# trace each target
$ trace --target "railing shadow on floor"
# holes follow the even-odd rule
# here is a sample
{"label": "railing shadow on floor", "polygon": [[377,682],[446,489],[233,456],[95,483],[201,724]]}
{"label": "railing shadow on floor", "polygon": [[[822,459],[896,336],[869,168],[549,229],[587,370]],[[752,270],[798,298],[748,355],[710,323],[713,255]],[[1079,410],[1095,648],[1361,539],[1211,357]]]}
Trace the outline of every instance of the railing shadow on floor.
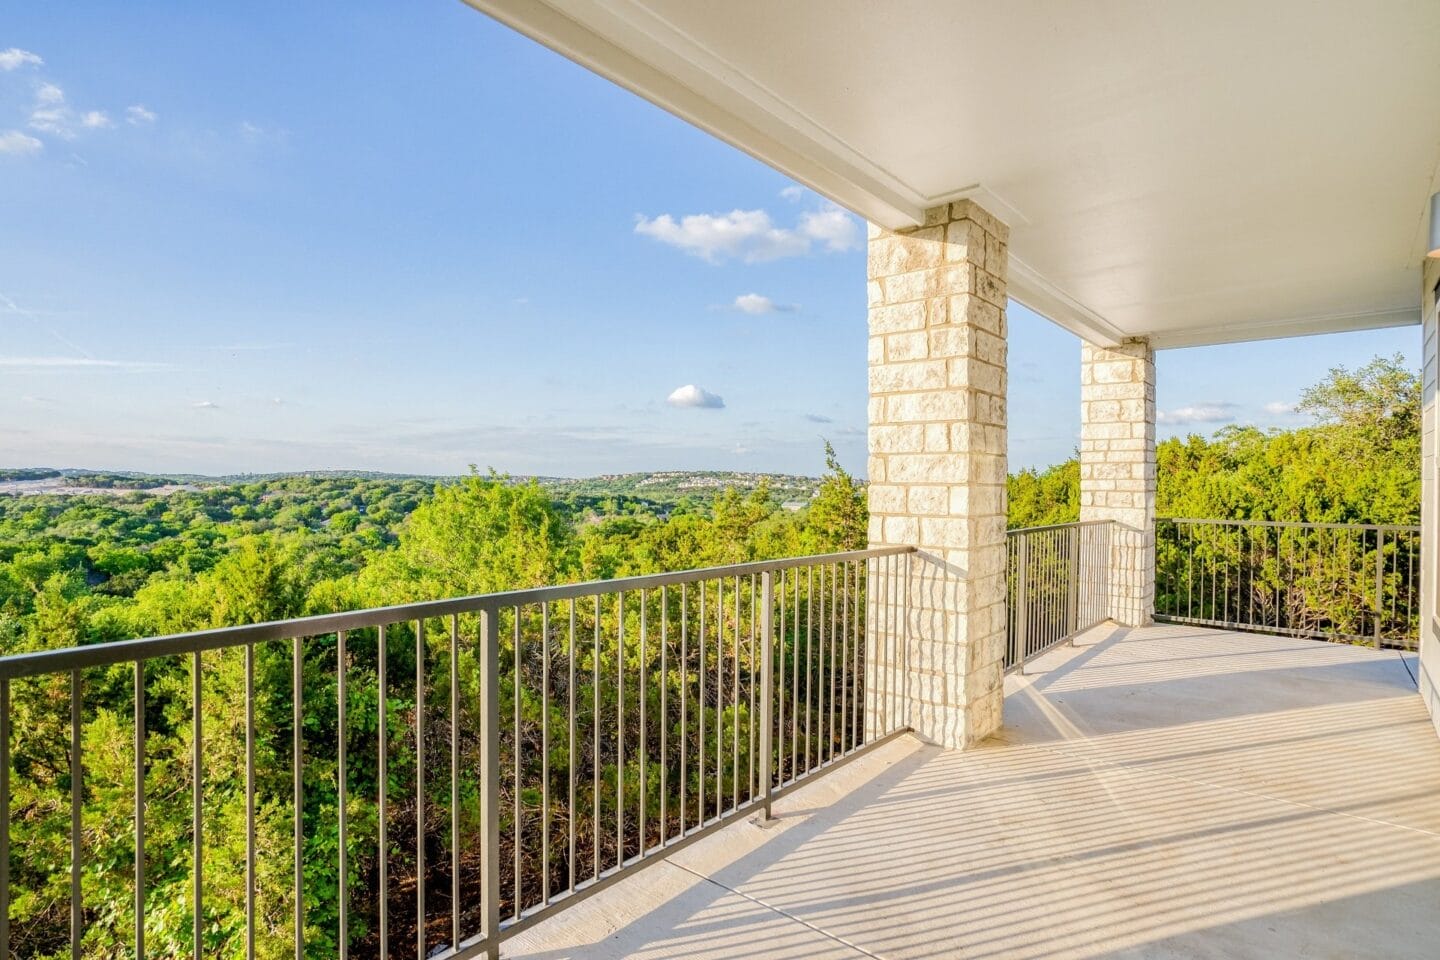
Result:
{"label": "railing shadow on floor", "polygon": [[[706,879],[606,936],[572,947],[516,952],[533,960],[621,956],[796,956],[775,923],[791,917],[834,943],[856,945],[872,956],[937,957],[963,955],[1031,960],[1059,955],[1092,956],[1109,953],[1108,947],[1201,936],[1277,914],[1313,912],[1343,896],[1367,904],[1382,918],[1423,902],[1440,890],[1436,861],[1409,836],[1377,853],[1373,834],[1348,840],[1325,827],[1337,815],[1349,825],[1371,805],[1368,799],[1322,811],[1262,799],[1237,815],[1217,814],[1217,806],[1235,805],[1235,798],[1197,800],[1196,785],[1170,778],[1094,769],[1093,764],[1041,751],[1010,751],[967,766],[959,756],[921,747],[843,799],[815,810],[806,821],[710,873]],[[1315,876],[1315,861],[1364,859],[1341,879],[1328,869]],[[977,782],[970,806],[958,805],[953,783],[959,776]],[[1033,837],[1018,837],[1013,827],[1031,822]],[[1095,903],[1114,898],[1120,915]],[[1145,818],[1140,829],[1126,810]]]}

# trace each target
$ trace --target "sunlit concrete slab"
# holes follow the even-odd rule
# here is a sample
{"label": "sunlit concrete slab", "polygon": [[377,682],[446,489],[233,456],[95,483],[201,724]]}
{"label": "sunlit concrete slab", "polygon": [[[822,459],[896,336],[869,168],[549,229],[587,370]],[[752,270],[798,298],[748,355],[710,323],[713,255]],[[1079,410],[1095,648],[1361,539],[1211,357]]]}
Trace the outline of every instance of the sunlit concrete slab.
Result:
{"label": "sunlit concrete slab", "polygon": [[775,824],[736,823],[507,944],[507,957],[720,957],[1040,958],[1433,957],[1440,927],[1440,753],[1401,655],[1318,643],[1177,627],[1101,628],[1041,659],[1007,683],[1007,726],[1001,735],[972,752],[948,753],[906,737],[890,743],[779,802]]}

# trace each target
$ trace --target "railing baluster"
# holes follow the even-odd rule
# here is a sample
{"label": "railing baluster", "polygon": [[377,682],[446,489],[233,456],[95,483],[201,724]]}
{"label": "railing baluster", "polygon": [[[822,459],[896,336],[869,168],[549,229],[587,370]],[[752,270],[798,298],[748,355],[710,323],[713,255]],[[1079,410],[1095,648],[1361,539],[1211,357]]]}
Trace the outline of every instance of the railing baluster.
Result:
{"label": "railing baluster", "polygon": [[801,635],[801,570],[791,570],[791,588],[793,592],[793,601],[791,605],[791,780],[798,780],[801,775],[799,768],[799,718],[801,714]]}
{"label": "railing baluster", "polygon": [[668,820],[668,731],[669,724],[668,699],[669,674],[668,669],[669,629],[668,588],[662,585],[660,595],[661,617],[660,685],[660,722],[659,726],[660,740],[660,844],[663,848],[668,844],[670,836]]}
{"label": "railing baluster", "polygon": [[[10,885],[10,828],[11,818],[10,785],[11,747],[11,710],[10,683],[8,679],[0,678],[0,958],[10,958],[11,954],[9,914],[11,892]],[[143,932],[137,940],[137,957],[143,955]],[[137,913],[137,931],[143,923],[143,910]],[[137,855],[137,863],[142,860]]]}
{"label": "railing baluster", "polygon": [[761,641],[761,696],[760,757],[761,761],[760,786],[763,818],[768,821],[772,816],[772,728],[771,721],[774,693],[774,623],[772,611],[773,603],[773,573],[766,570],[762,575],[761,592],[761,606],[764,612]]}
{"label": "railing baluster", "polygon": [[542,722],[542,788],[541,793],[542,815],[542,873],[541,900],[542,906],[550,903],[551,859],[550,764],[550,644],[549,603],[544,601],[541,605],[541,635],[542,669],[540,701]]}
{"label": "railing baluster", "polygon": [[492,960],[499,959],[500,905],[499,819],[500,744],[499,737],[499,636],[498,611],[497,607],[481,609],[480,616],[479,678],[481,699],[481,810],[483,870],[481,892],[483,904],[482,934],[486,943],[486,956]]}
{"label": "railing baluster", "polygon": [[723,717],[725,704],[724,681],[724,646],[725,640],[724,623],[725,613],[723,589],[724,583],[723,578],[716,577],[715,629],[715,647],[716,651],[715,686],[716,715],[715,722],[715,819],[719,819],[723,812],[723,766],[724,722]]}
{"label": "railing baluster", "polygon": [[804,753],[805,773],[809,773],[811,769],[811,750],[813,738],[812,719],[812,676],[814,664],[812,644],[813,640],[813,625],[814,567],[810,565],[807,569],[806,602],[806,642],[805,665],[805,748]]}
{"label": "railing baluster", "polygon": [[576,599],[572,598],[569,603],[568,643],[567,647],[568,667],[568,736],[567,745],[569,770],[568,777],[567,833],[568,843],[568,889],[573,893],[577,883],[577,868],[576,861],[577,849],[576,822],[578,818],[576,792],[577,754],[578,748],[576,670],[578,655],[576,645]]}
{"label": "railing baluster", "polygon": [[[145,851],[146,761],[145,660],[137,660],[134,664],[133,688],[134,820],[135,854],[134,873],[135,883],[134,906],[135,912],[134,931],[136,960],[141,960],[145,955],[146,858]],[[0,759],[0,776],[6,779],[0,790],[0,815],[3,819],[4,834],[0,834],[0,888],[8,892],[8,740],[8,681],[0,681],[0,735],[6,755]],[[5,925],[5,931],[0,934],[0,957],[8,958],[8,906],[0,896],[0,924]]]}
{"label": "railing baluster", "polygon": [[512,864],[513,888],[512,917],[518,920],[523,909],[522,878],[523,822],[521,764],[523,735],[522,726],[522,706],[523,694],[521,606],[515,605],[514,612],[512,645],[513,673],[512,687],[513,691],[513,787],[512,791],[513,837]]}
{"label": "railing baluster", "polygon": [[732,773],[731,809],[737,809],[739,805],[739,728],[741,636],[741,583],[738,575],[734,582],[734,621],[732,633],[732,662],[733,666],[732,689],[732,730],[733,736],[731,773]]}
{"label": "railing baluster", "polygon": [[[424,619],[419,617],[415,622],[415,754],[416,886],[416,938],[417,960],[426,960],[426,908],[425,805],[425,721],[426,649]],[[299,745],[297,740],[297,761]]]}
{"label": "railing baluster", "polygon": [[[192,952],[197,959],[203,955],[203,813],[202,809],[203,777],[202,755],[203,741],[202,656],[197,650],[192,656],[192,798],[193,883]],[[79,875],[77,870],[73,880],[73,895],[79,899]],[[78,740],[74,770],[79,770]],[[78,922],[80,916],[77,912],[72,915],[72,922]],[[79,830],[77,805],[75,832]],[[78,950],[78,938],[73,944]]]}
{"label": "railing baluster", "polygon": [[256,949],[256,926],[255,919],[256,897],[256,838],[255,815],[255,769],[254,754],[256,730],[254,708],[254,643],[246,643],[244,651],[245,717],[246,733],[245,756],[245,780],[246,859],[245,900],[246,932],[245,939],[247,960],[254,960]]}
{"label": "railing baluster", "polygon": [[699,634],[698,639],[699,650],[698,657],[698,694],[697,701],[698,723],[698,734],[696,767],[698,780],[696,792],[697,814],[697,827],[704,827],[706,820],[705,814],[706,782],[705,747],[706,743],[706,641],[707,631],[706,598],[707,592],[704,580],[697,582],[699,598],[698,611]]}
{"label": "railing baluster", "polygon": [[1383,601],[1384,581],[1384,555],[1385,533],[1384,528],[1379,528],[1375,531],[1376,535],[1375,603],[1374,646],[1378,650],[1382,647],[1382,642],[1384,607]]}
{"label": "railing baluster", "polygon": [[647,853],[647,828],[646,805],[647,799],[648,727],[647,723],[648,679],[647,663],[648,655],[647,610],[647,591],[642,587],[639,596],[639,686],[637,694],[639,702],[639,731],[638,735],[639,771],[638,837],[639,841],[639,854],[642,858]]}
{"label": "railing baluster", "polygon": [[449,710],[451,813],[451,908],[452,947],[458,947],[461,941],[461,908],[460,904],[461,850],[459,803],[460,752],[459,748],[461,719],[460,712],[459,641],[459,614],[451,614],[448,645],[450,697]]}
{"label": "railing baluster", "polygon": [[617,714],[616,815],[616,868],[623,867],[625,859],[625,816],[624,783],[625,752],[624,709],[625,640],[624,590],[616,593],[616,608]]}
{"label": "railing baluster", "polygon": [[688,719],[689,661],[688,636],[689,609],[688,594],[688,583],[682,583],[680,604],[681,620],[680,691],[680,756],[679,809],[679,835],[682,839],[686,835],[687,805],[689,724]]}
{"label": "railing baluster", "polygon": [[594,599],[593,624],[592,679],[592,839],[592,879],[598,881],[601,870],[600,797],[600,691],[601,673],[600,669],[601,597],[597,592]]}
{"label": "railing baluster", "polygon": [[292,696],[293,712],[292,729],[293,743],[292,747],[294,875],[294,948],[296,960],[304,960],[304,941],[303,810],[303,680],[302,639],[296,636],[292,642]]}
{"label": "railing baluster", "polygon": [[387,630],[385,624],[379,624],[377,636],[377,742],[378,746],[377,775],[378,831],[377,853],[379,884],[378,912],[379,942],[378,946],[381,960],[388,958],[389,946],[388,909],[388,868],[389,856],[388,833],[388,743]]}
{"label": "railing baluster", "polygon": [[[776,745],[775,780],[782,785],[786,779],[785,752],[785,727],[787,692],[786,692],[784,647],[786,635],[786,592],[785,569],[774,572],[766,571],[771,578],[772,595],[778,596],[778,634],[775,635],[780,650],[772,650],[770,655],[773,668],[778,670],[779,680],[778,696],[772,695],[777,702]],[[768,681],[775,687],[775,677]],[[778,591],[775,583],[778,578]],[[766,723],[770,722],[767,714]]]}
{"label": "railing baluster", "polygon": [[348,835],[348,779],[347,756],[348,725],[347,720],[348,694],[348,655],[346,630],[339,630],[337,634],[336,660],[337,664],[337,810],[338,832],[338,951],[340,960],[347,960],[349,952],[348,888],[349,884]]}
{"label": "railing baluster", "polygon": [[[749,771],[748,780],[749,790],[748,799],[754,799],[757,790],[756,775],[757,732],[756,725],[756,693],[755,686],[757,627],[756,621],[760,613],[756,603],[756,575],[750,574],[750,651],[747,666],[749,701],[749,710],[747,722],[747,750],[749,762]],[[765,611],[767,617],[769,613],[768,606]]]}

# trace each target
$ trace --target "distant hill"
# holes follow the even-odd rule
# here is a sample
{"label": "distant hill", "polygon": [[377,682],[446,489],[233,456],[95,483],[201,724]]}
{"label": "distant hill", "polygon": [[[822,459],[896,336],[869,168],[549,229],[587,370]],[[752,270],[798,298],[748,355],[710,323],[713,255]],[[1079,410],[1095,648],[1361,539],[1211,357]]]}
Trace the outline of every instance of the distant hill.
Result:
{"label": "distant hill", "polygon": [[[460,480],[459,476],[404,474],[369,471],[323,470],[210,476],[193,474],[159,474],[91,469],[29,467],[25,468],[0,468],[0,494],[21,495],[84,493],[169,492],[174,490],[265,483],[301,478],[331,480],[344,479],[445,484]],[[601,475],[585,478],[514,476],[516,482],[534,481],[552,494],[569,499],[600,500],[607,498],[636,499],[659,503],[673,503],[688,499],[706,501],[728,488],[748,492],[767,481],[775,499],[783,501],[808,500],[819,486],[820,478],[786,474],[727,471],[659,471]]]}

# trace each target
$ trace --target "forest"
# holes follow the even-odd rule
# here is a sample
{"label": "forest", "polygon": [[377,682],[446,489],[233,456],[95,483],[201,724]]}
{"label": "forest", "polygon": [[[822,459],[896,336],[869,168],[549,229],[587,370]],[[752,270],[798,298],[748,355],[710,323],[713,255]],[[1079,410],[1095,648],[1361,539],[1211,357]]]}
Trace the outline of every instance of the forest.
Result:
{"label": "forest", "polygon": [[[680,475],[556,483],[475,472],[460,480],[324,474],[227,479],[150,478],[135,492],[0,496],[0,653],[13,654],[446,597],[861,548],[866,542],[865,486],[828,451],[824,478],[694,483]],[[419,881],[434,891],[431,945],[445,944],[453,828],[473,838],[477,827],[476,744],[464,721],[475,709],[479,681],[473,653],[446,663],[446,629],[474,636],[472,619],[393,630],[384,660],[393,681],[380,695],[377,635],[359,630],[345,652],[347,728],[338,728],[337,636],[312,637],[303,648],[261,643],[255,650],[257,956],[288,956],[293,950],[291,742],[304,740],[303,932],[308,956],[337,956],[338,910],[350,903],[348,948],[354,957],[379,953],[375,901],[381,859],[391,864],[391,941],[415,936],[416,822],[428,854]],[[661,824],[659,796],[630,795],[636,783],[680,772],[645,758],[660,729],[718,758],[723,731],[734,731],[737,767],[752,759],[754,723],[738,700],[728,708],[703,686],[706,672],[734,668],[736,692],[754,681],[756,661],[742,650],[743,622],[754,614],[737,584],[716,628],[732,645],[665,662],[636,644],[635,608],[617,608],[592,651],[527,612],[523,629],[546,640],[520,649],[502,636],[501,714],[517,718],[503,761],[518,772],[502,818],[502,835],[521,822],[567,825],[590,810],[638,807]],[[13,682],[11,689],[11,943],[16,957],[58,957],[68,952],[71,896],[70,684],[81,685],[83,953],[96,958],[134,955],[134,672],[128,664]],[[1418,523],[1420,426],[1419,379],[1398,359],[1379,358],[1353,371],[1341,367],[1306,393],[1297,408],[1313,422],[1286,431],[1227,425],[1211,437],[1168,438],[1157,446],[1160,516],[1382,523]],[[239,650],[150,660],[140,669],[145,725],[146,947],[154,955],[242,955],[245,941],[245,675]],[[1008,479],[1011,527],[1074,521],[1079,513],[1079,465],[1074,460]],[[612,750],[541,739],[538,731],[563,722],[551,702],[568,667],[595,705],[585,724],[611,723],[641,748],[639,757]],[[204,914],[194,916],[194,687],[202,677]],[[386,813],[391,855],[379,858],[378,744],[388,743],[387,792],[412,796],[418,776],[439,787],[424,808],[398,801]],[[637,729],[600,675],[648,677],[641,699],[662,722]],[[780,634],[780,668],[806,678],[825,675],[799,633],[799,593],[793,623]],[[348,879],[342,892],[337,869],[338,747],[347,745]],[[565,876],[561,858],[514,877],[506,909]],[[568,867],[588,870],[642,838],[601,839],[597,829]],[[444,704],[453,696],[461,715],[415,740],[417,703]],[[685,781],[692,797],[742,789],[724,774]],[[675,721],[673,700],[693,690],[703,733]],[[572,810],[553,772],[578,768],[584,786]],[[532,831],[505,854],[539,862],[541,839]],[[859,609],[859,578],[845,581],[844,610]],[[580,614],[581,631],[603,632],[598,607]],[[296,677],[305,703],[299,732],[292,711]],[[55,471],[27,470],[5,479],[55,480]],[[132,484],[102,475],[82,481],[94,488]],[[841,669],[840,703],[859,682]],[[451,784],[451,746],[467,774]],[[469,851],[458,869],[467,885],[476,867]],[[828,748],[823,725],[803,747]],[[601,797],[599,784],[631,784]]]}

